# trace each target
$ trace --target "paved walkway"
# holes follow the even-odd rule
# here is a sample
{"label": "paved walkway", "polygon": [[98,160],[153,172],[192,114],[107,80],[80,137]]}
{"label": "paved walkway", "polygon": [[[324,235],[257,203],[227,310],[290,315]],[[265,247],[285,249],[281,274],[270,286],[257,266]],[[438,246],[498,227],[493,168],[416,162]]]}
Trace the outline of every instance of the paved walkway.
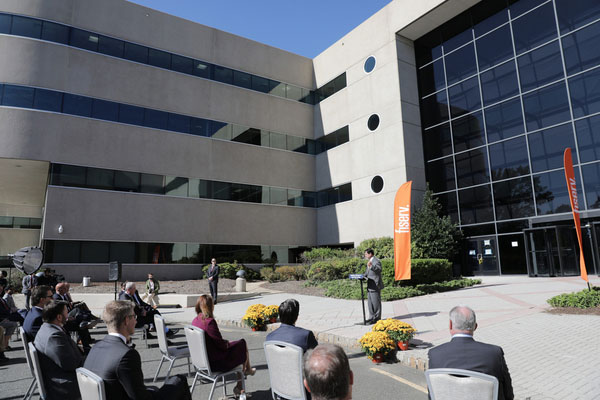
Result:
{"label": "paved walkway", "polygon": [[[545,300],[557,294],[581,290],[587,286],[579,277],[559,278],[530,278],[525,276],[482,277],[483,283],[472,288],[383,303],[383,318],[398,318],[412,324],[418,331],[408,351],[398,353],[402,362],[422,369],[426,368],[428,348],[449,340],[448,325],[448,312],[454,305],[467,304],[476,311],[479,326],[475,334],[477,340],[503,346],[517,399],[600,399],[600,344],[598,340],[600,329],[600,316],[570,315],[556,315],[545,312],[549,307]],[[301,303],[300,314],[297,325],[314,331],[319,341],[337,342],[345,346],[357,346],[356,340],[371,328],[356,324],[362,322],[361,301],[333,299],[309,296],[261,292],[260,285],[249,285],[247,289],[256,295],[243,299],[221,302],[216,306],[215,317],[223,324],[238,324],[249,305],[260,303],[267,305],[280,303],[287,298],[294,297]],[[165,309],[161,312],[168,322],[187,324],[196,316],[193,308]],[[591,275],[590,282],[595,286],[600,286],[600,277]]]}

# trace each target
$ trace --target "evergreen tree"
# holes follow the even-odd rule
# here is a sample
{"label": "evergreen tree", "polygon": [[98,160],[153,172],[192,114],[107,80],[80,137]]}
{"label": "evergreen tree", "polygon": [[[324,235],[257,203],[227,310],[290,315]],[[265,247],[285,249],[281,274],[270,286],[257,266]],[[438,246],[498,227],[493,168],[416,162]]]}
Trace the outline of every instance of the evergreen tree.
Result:
{"label": "evergreen tree", "polygon": [[411,235],[412,243],[411,248],[412,258],[436,258],[451,259],[457,253],[462,235],[456,224],[452,222],[449,216],[440,216],[441,206],[436,198],[433,197],[432,191],[427,188],[423,200],[421,207],[415,210],[412,217],[411,226]]}

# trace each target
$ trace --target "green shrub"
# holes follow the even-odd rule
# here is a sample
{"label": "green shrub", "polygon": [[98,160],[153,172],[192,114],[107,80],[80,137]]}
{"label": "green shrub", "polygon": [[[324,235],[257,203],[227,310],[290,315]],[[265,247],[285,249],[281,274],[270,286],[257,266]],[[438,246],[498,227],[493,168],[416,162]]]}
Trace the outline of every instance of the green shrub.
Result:
{"label": "green shrub", "polygon": [[[345,299],[360,299],[361,295],[360,282],[353,280],[342,279],[340,280],[334,280],[321,283],[318,285],[326,289],[325,295],[329,297]],[[367,297],[366,286],[364,288],[365,294],[365,298]]]}
{"label": "green shrub", "polygon": [[20,293],[22,289],[22,280],[25,275],[24,273],[20,271],[15,268],[12,268],[10,272],[10,279],[8,279],[9,269],[5,269],[7,273],[8,286],[12,286],[14,294],[15,293]]}
{"label": "green shrub", "polygon": [[572,293],[567,293],[555,296],[546,301],[551,305],[554,307],[573,307],[585,309],[587,308],[600,307],[600,287],[593,287],[592,290],[585,289],[581,291]]}
{"label": "green shrub", "polygon": [[376,257],[380,259],[390,258],[394,258],[394,245],[393,238],[389,237],[383,237],[379,238],[375,238],[369,239],[363,241],[357,246],[356,250],[357,256],[362,257],[366,249],[369,248],[373,249]]}
{"label": "green shrub", "polygon": [[354,257],[337,259],[326,261],[319,261],[312,264],[307,274],[308,279],[314,282],[321,282],[348,278],[348,274],[359,273],[364,273],[366,266],[366,260]]}
{"label": "green shrub", "polygon": [[414,287],[406,286],[408,287],[389,286],[382,289],[381,295],[382,301],[391,301],[396,300],[428,294]]}
{"label": "green shrub", "polygon": [[[250,281],[253,280],[260,280],[261,276],[260,272],[256,271],[236,262],[232,263],[222,263],[218,264],[220,269],[219,274],[219,278],[230,279],[237,279],[237,272],[242,269],[246,272],[245,278]],[[202,269],[203,273],[203,277],[205,277],[210,266],[210,265],[205,265]]]}
{"label": "green shrub", "polygon": [[320,282],[333,280],[337,278],[335,267],[331,261],[317,261],[311,265],[309,270],[307,274],[308,279],[314,282]]}
{"label": "green shrub", "polygon": [[306,279],[307,267],[303,265],[297,266],[285,266],[277,267],[274,272],[280,281],[298,280],[302,280]]}
{"label": "green shrub", "polygon": [[301,256],[301,260],[305,263],[311,264],[317,261],[323,261],[330,260],[338,258],[345,258],[351,256],[353,252],[352,249],[348,250],[339,249],[333,248],[321,247],[319,248],[314,248],[310,250],[304,252]]}
{"label": "green shrub", "polygon": [[382,264],[382,278],[385,286],[412,286],[420,284],[430,284],[436,282],[443,282],[452,278],[452,264],[448,260],[440,259],[411,259],[411,279],[404,281],[394,281],[395,274],[394,263],[393,259],[381,260]]}
{"label": "green shrub", "polygon": [[265,266],[260,269],[260,275],[263,280],[266,280],[270,282],[274,282],[275,280],[275,272],[273,267],[271,266]]}

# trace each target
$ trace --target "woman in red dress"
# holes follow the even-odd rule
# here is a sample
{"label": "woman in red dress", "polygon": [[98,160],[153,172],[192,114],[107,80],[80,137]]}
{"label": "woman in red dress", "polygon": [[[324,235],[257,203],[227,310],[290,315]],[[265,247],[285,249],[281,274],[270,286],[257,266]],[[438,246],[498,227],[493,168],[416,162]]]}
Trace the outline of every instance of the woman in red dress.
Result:
{"label": "woman in red dress", "polygon": [[[210,364],[212,370],[221,372],[228,371],[239,365],[243,365],[243,371],[246,376],[255,374],[256,369],[251,367],[246,343],[244,339],[236,341],[228,341],[223,339],[213,315],[214,306],[212,297],[208,295],[201,295],[198,299],[195,308],[197,316],[192,322],[192,325],[201,329],[205,332],[207,352]],[[234,389],[234,393],[239,394],[241,390],[241,381],[237,385]]]}

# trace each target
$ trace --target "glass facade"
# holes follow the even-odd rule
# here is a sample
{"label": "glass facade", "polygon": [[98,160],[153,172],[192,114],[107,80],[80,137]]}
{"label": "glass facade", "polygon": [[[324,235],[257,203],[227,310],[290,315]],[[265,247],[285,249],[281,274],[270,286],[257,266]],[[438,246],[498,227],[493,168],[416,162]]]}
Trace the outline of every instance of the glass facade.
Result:
{"label": "glass facade", "polygon": [[[572,151],[582,211],[600,209],[600,87],[600,53],[596,50],[600,37],[600,2],[593,0],[485,0],[416,41],[415,48],[427,181],[446,211],[463,229],[472,252],[482,250],[499,259],[495,261],[483,257],[488,270],[496,262],[496,273],[527,273],[527,265],[515,262],[515,247],[525,259],[525,247],[534,245],[523,232],[536,224],[536,217],[563,213],[563,221],[572,223],[563,166],[563,152],[568,146]],[[487,272],[475,263],[481,274]],[[568,270],[561,264],[564,274]]]}
{"label": "glass facade", "polygon": [[42,219],[40,218],[19,217],[7,216],[0,216],[0,228],[26,229],[40,229],[41,227]]}

